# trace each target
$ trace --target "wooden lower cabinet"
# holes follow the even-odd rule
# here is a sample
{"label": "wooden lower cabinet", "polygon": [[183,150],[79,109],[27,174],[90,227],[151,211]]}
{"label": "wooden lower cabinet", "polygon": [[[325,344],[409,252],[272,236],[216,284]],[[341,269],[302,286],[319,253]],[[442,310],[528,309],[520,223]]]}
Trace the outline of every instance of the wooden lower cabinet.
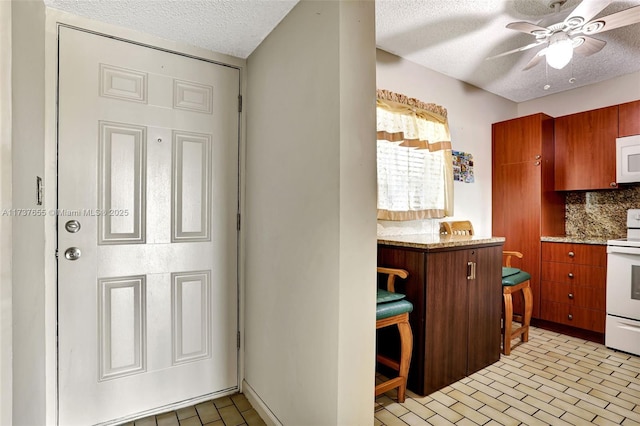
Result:
{"label": "wooden lower cabinet", "polygon": [[585,244],[542,242],[542,251],[541,319],[599,333],[604,333],[606,312],[605,302],[606,298],[606,246]]}
{"label": "wooden lower cabinet", "polygon": [[[408,388],[421,395],[427,395],[475,372],[499,360],[500,356],[500,326],[502,293],[501,280],[502,243],[485,246],[469,246],[439,249],[420,249],[383,245],[378,245],[378,265],[406,269],[409,273],[409,278],[399,285],[397,291],[403,292],[414,305],[414,311],[409,315],[414,337],[413,353],[409,373]],[[394,347],[398,342],[391,336],[378,334],[378,351],[395,352]]]}

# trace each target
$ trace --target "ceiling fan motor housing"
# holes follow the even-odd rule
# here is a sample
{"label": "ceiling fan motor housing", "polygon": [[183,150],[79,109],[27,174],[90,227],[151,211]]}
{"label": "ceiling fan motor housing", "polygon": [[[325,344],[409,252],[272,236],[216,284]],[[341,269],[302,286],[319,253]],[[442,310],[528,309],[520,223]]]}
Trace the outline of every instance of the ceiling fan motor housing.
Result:
{"label": "ceiling fan motor housing", "polygon": [[566,0],[546,0],[546,2],[548,5],[548,7],[553,9],[558,8],[565,4],[566,2]]}

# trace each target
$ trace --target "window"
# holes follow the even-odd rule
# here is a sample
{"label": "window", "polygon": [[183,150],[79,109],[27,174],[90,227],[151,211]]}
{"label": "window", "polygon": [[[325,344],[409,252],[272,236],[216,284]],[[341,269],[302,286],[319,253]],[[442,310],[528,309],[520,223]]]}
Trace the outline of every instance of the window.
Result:
{"label": "window", "polygon": [[453,215],[453,172],[450,137],[446,109],[433,104],[426,104],[415,99],[383,90],[377,90],[377,161],[378,183],[378,219],[391,220],[410,220],[430,218],[439,218]]}

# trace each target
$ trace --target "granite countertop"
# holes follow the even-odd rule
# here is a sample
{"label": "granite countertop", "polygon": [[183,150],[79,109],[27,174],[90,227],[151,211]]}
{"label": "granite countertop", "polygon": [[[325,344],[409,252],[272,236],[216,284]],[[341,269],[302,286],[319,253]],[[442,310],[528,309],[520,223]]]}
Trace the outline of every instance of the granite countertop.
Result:
{"label": "granite countertop", "polygon": [[476,245],[504,243],[505,237],[492,237],[474,236],[452,235],[416,234],[410,234],[404,235],[384,236],[378,237],[378,244],[423,249],[437,249],[453,247],[460,247]]}
{"label": "granite countertop", "polygon": [[553,242],[568,243],[587,244],[602,245],[606,245],[608,240],[613,239],[608,237],[584,236],[542,236],[541,239],[542,242]]}

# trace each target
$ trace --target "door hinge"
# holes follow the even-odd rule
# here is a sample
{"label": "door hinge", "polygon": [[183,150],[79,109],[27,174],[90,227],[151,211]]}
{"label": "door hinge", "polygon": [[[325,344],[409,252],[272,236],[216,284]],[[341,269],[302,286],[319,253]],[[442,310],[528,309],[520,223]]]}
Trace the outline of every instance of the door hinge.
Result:
{"label": "door hinge", "polygon": [[241,227],[241,216],[238,212],[237,217],[237,231],[240,231]]}
{"label": "door hinge", "polygon": [[57,261],[59,257],[59,252],[57,248],[55,250],[55,257]]}
{"label": "door hinge", "polygon": [[243,102],[242,102],[243,100],[242,95],[239,95],[238,98],[238,112],[242,112],[242,106]]}
{"label": "door hinge", "polygon": [[240,349],[240,345],[241,337],[239,330],[237,333],[237,349]]}

